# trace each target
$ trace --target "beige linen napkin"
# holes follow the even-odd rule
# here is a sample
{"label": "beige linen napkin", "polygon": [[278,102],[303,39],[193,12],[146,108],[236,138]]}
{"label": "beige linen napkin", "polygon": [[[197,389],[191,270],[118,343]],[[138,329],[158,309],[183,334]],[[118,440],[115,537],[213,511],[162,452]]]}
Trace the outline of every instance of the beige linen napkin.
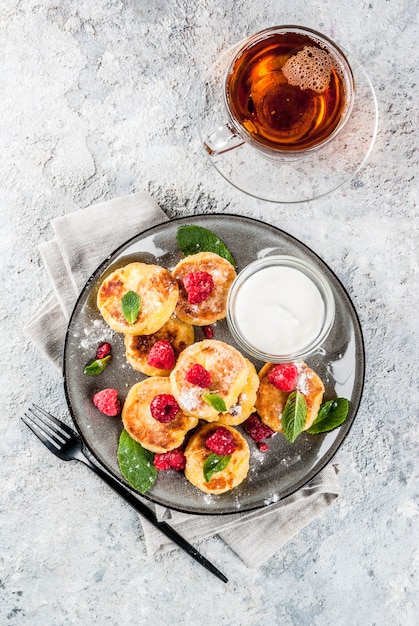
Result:
{"label": "beige linen napkin", "polygon": [[[49,360],[60,368],[65,331],[73,307],[78,295],[88,278],[104,259],[120,245],[139,232],[168,219],[153,199],[147,193],[137,193],[86,208],[53,220],[54,239],[41,245],[40,249],[52,286],[52,294],[25,327],[25,332]],[[307,485],[294,494],[261,510],[221,516],[205,516],[185,514],[149,503],[160,519],[165,519],[193,544],[216,533],[236,552],[249,567],[258,567],[267,561],[292,537],[322,513],[339,496],[338,464],[330,464]],[[176,547],[152,525],[140,517],[143,529],[148,554],[162,554]]]}

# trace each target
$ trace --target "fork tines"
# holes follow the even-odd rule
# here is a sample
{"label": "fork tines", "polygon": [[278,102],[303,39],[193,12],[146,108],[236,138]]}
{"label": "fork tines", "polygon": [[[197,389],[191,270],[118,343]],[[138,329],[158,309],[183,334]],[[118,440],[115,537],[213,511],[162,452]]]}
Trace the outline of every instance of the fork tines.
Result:
{"label": "fork tines", "polygon": [[58,449],[71,438],[72,432],[65,424],[43,409],[35,404],[33,404],[33,407],[29,407],[22,418],[23,422],[37,435],[46,445],[48,441]]}

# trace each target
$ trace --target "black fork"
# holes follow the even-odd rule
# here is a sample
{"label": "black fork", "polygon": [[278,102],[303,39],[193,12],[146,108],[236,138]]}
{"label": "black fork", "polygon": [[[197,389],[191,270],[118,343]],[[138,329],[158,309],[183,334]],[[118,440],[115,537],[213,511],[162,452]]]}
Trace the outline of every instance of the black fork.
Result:
{"label": "black fork", "polygon": [[156,516],[150,508],[138,499],[132,492],[116,479],[90,460],[84,453],[82,441],[78,433],[39,406],[33,404],[27,411],[22,419],[25,423],[47,448],[63,461],[77,460],[83,463],[98,475],[116,492],[122,497],[139,513],[200,564],[224,582],[228,582],[226,576],[201,554],[167,523],[163,521],[158,521]]}

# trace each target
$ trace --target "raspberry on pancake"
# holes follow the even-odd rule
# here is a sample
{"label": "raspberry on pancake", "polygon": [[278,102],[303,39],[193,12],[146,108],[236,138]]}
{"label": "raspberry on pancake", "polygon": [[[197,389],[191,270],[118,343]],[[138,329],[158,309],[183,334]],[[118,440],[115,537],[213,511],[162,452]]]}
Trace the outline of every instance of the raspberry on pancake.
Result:
{"label": "raspberry on pancake", "polygon": [[[179,285],[179,298],[176,308],[176,314],[179,319],[197,326],[207,326],[226,317],[226,305],[227,297],[230,287],[236,276],[235,269],[229,261],[212,252],[202,252],[185,257],[177,264],[172,273]],[[210,282],[207,277],[204,287],[199,287],[199,276],[209,275],[211,279],[211,289],[209,289]],[[204,289],[205,298],[200,302],[201,293],[198,289]],[[189,293],[193,294],[192,300]]]}
{"label": "raspberry on pancake", "polygon": [[[185,477],[195,486],[205,493],[214,494],[219,494],[229,491],[239,485],[246,478],[249,468],[249,460],[250,456],[249,447],[244,437],[235,429],[229,426],[225,426],[215,422],[200,427],[191,437],[184,452],[186,458]],[[213,453],[206,444],[207,440],[213,436],[220,427],[227,430],[235,444],[235,447],[228,464],[222,471],[214,473],[207,483],[204,474],[204,464],[208,457]]]}
{"label": "raspberry on pancake", "polygon": [[[208,421],[215,421],[219,419],[219,414],[216,408],[207,403],[203,396],[209,393],[218,395],[225,403],[227,411],[237,400],[247,381],[249,370],[247,361],[235,348],[223,342],[216,340],[204,340],[188,347],[180,354],[176,364],[170,375],[173,393],[181,409],[186,413]],[[190,381],[190,369],[198,364],[209,373],[210,384],[207,388]],[[197,383],[202,383],[198,379]]]}
{"label": "raspberry on pancake", "polygon": [[[126,359],[135,370],[140,372],[149,376],[168,376],[175,363],[169,368],[162,369],[149,362],[150,351],[158,342],[165,341],[169,342],[174,354],[175,361],[183,350],[194,342],[194,330],[192,326],[181,321],[172,316],[165,325],[155,333],[148,335],[125,335],[124,340],[126,352]],[[167,366],[167,362],[159,364]]]}
{"label": "raspberry on pancake", "polygon": [[[281,417],[288,398],[289,392],[278,389],[270,379],[269,372],[276,367],[274,363],[266,363],[259,372],[260,384],[255,405],[257,411],[263,423],[276,432],[283,432]],[[307,430],[312,424],[317,416],[323,397],[324,391],[324,387],[323,383],[317,374],[303,362],[301,361],[294,363],[298,370],[298,377],[296,383],[296,389],[302,393],[305,397],[307,405],[307,412],[306,421],[303,430]]]}
{"label": "raspberry on pancake", "polygon": [[129,391],[122,410],[122,419],[125,429],[134,440],[138,442],[146,449],[156,453],[163,453],[179,447],[183,442],[187,432],[198,424],[198,418],[185,415],[181,410],[177,411],[170,421],[163,422],[156,419],[152,416],[151,405],[154,398],[164,395],[172,396],[170,379],[166,377],[150,377],[134,385]]}

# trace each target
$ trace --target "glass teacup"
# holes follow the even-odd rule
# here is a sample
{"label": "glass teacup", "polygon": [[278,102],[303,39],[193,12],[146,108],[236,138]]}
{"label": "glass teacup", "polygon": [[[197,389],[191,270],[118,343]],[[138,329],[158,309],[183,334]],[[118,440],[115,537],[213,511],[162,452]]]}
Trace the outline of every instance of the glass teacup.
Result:
{"label": "glass teacup", "polygon": [[262,31],[246,39],[235,52],[226,72],[223,83],[226,123],[208,136],[204,144],[210,156],[217,155],[247,143],[267,156],[284,158],[306,154],[323,146],[337,136],[350,117],[354,101],[355,89],[353,74],[349,63],[344,54],[335,43],[325,36],[309,28],[298,26],[277,26]]}

